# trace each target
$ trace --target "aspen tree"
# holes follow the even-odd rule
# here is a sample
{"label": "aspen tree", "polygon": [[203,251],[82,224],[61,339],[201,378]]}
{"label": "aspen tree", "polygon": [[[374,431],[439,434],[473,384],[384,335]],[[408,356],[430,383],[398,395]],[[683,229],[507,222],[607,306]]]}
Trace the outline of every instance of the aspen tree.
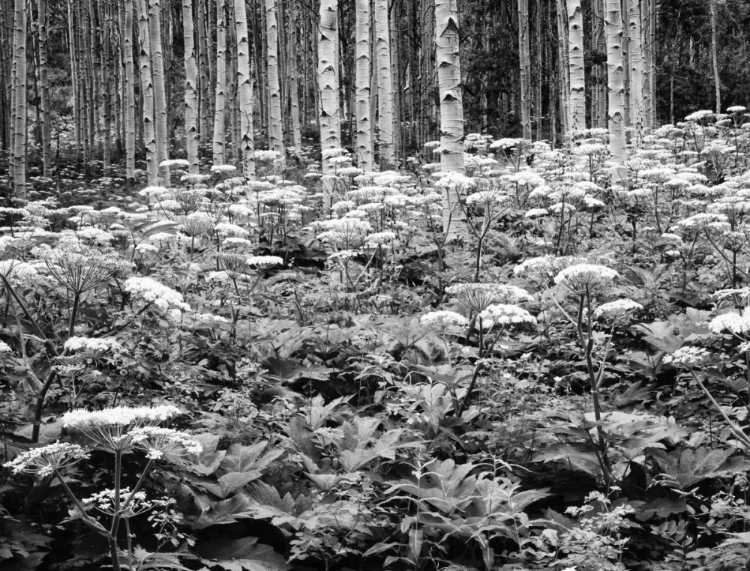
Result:
{"label": "aspen tree", "polygon": [[528,7],[528,0],[518,0],[518,24],[520,67],[520,113],[524,139],[530,140],[532,136],[531,127],[530,60],[529,28]]}
{"label": "aspen tree", "polygon": [[142,117],[148,179],[149,184],[155,184],[159,174],[159,170],[156,151],[157,146],[154,119],[154,88],[152,74],[150,53],[151,53],[149,23],[146,4],[146,0],[137,0],[138,14],[139,46],[139,62],[142,103]]}
{"label": "aspen tree", "polygon": [[237,75],[240,122],[240,150],[243,176],[247,178],[254,178],[255,174],[253,121],[253,109],[252,96],[253,92],[251,71],[247,17],[245,0],[234,0],[234,12],[235,30],[237,41]]}
{"label": "aspen tree", "polygon": [[299,88],[298,81],[299,77],[298,66],[298,51],[300,44],[297,23],[297,4],[293,1],[290,6],[289,27],[289,36],[290,40],[287,43],[288,53],[287,58],[289,70],[288,77],[288,95],[290,103],[292,134],[294,148],[297,153],[301,152],[302,146],[299,100]]}
{"label": "aspen tree", "polygon": [[125,95],[124,108],[125,152],[126,177],[129,184],[133,184],[135,177],[135,102],[134,81],[135,83],[132,37],[133,39],[133,0],[124,0],[124,31],[122,40],[124,65],[125,65],[124,82]]}
{"label": "aspen tree", "polygon": [[225,165],[225,136],[226,123],[225,119],[226,103],[226,19],[225,0],[217,0],[216,5],[217,30],[216,39],[216,75],[215,108],[213,134],[213,165]]}
{"label": "aspen tree", "polygon": [[709,0],[711,33],[711,55],[715,94],[715,112],[719,115],[721,112],[721,88],[719,71],[717,37],[716,14],[716,0]]}
{"label": "aspen tree", "polygon": [[556,7],[556,27],[560,44],[557,50],[558,54],[558,74],[560,85],[558,90],[561,122],[563,133],[567,133],[572,127],[569,120],[570,116],[570,86],[569,61],[569,36],[566,24],[567,20],[565,4],[564,0],[557,0]]}
{"label": "aspen tree", "polygon": [[[323,151],[331,149],[340,148],[341,142],[339,97],[339,81],[336,63],[337,12],[338,0],[321,0],[318,45],[318,81],[320,97],[319,114],[321,147]],[[335,169],[328,159],[323,158],[323,174],[332,174]]]}
{"label": "aspen tree", "polygon": [[281,99],[278,63],[278,32],[276,0],[265,0],[266,27],[267,37],[267,63],[269,106],[268,119],[269,149],[281,153],[282,159],[284,156],[283,126],[281,108]]}
{"label": "aspen tree", "polygon": [[46,0],[37,0],[38,24],[39,89],[41,112],[41,127],[42,151],[43,173],[45,177],[51,176],[51,134],[50,111],[48,76],[47,50],[48,38],[47,15],[47,7]]}
{"label": "aspen tree", "polygon": [[[464,151],[463,146],[464,128],[459,45],[459,28],[457,0],[435,0],[435,28],[436,54],[440,107],[440,145],[441,171],[464,173]],[[445,231],[450,235],[451,223],[465,217],[459,204],[460,196],[455,184],[445,188],[443,199],[443,223]]]}
{"label": "aspen tree", "polygon": [[162,183],[168,185],[170,180],[168,167],[161,166],[161,162],[168,160],[168,142],[167,119],[168,115],[165,83],[164,60],[162,44],[161,19],[161,0],[148,0],[149,10],[148,18],[149,22],[150,40],[154,94],[155,131],[156,139],[156,158]]}
{"label": "aspen tree", "polygon": [[644,124],[643,79],[644,65],[642,47],[640,0],[628,0],[629,17],[630,59],[630,100],[631,110],[630,117],[632,125],[635,129],[636,141],[640,140]]}
{"label": "aspen tree", "polygon": [[[609,127],[609,145],[612,161],[619,165],[623,163],[626,157],[625,122],[625,87],[623,81],[623,72],[622,43],[623,27],[620,0],[607,0],[606,23],[607,57],[609,101],[608,111]],[[625,170],[620,168],[613,182],[624,182]]]}
{"label": "aspen tree", "polygon": [[22,198],[26,196],[26,157],[27,135],[27,17],[25,0],[15,0],[14,11],[14,35],[13,46],[14,88],[13,165],[13,183],[15,195]]}
{"label": "aspen tree", "polygon": [[389,32],[388,0],[375,0],[375,32],[378,93],[378,136],[380,160],[385,165],[393,165],[394,159],[393,105],[394,105],[392,82],[391,61],[391,50]]}
{"label": "aspen tree", "polygon": [[584,37],[583,20],[581,0],[567,0],[568,32],[568,50],[569,82],[568,117],[567,121],[570,129],[574,131],[586,128],[586,104],[584,62],[584,47],[583,43]]}
{"label": "aspen tree", "polygon": [[371,99],[370,86],[371,63],[370,52],[370,0],[356,0],[356,76],[355,80],[356,96],[355,112],[356,118],[356,143],[358,166],[366,172],[373,170],[373,148],[371,135],[372,125],[370,110]]}
{"label": "aspen tree", "polygon": [[185,106],[185,124],[187,159],[190,164],[189,172],[196,175],[199,171],[199,165],[198,152],[199,148],[198,129],[198,93],[197,89],[198,71],[196,60],[192,0],[182,0],[182,12],[183,18],[184,40],[185,88],[184,100]]}

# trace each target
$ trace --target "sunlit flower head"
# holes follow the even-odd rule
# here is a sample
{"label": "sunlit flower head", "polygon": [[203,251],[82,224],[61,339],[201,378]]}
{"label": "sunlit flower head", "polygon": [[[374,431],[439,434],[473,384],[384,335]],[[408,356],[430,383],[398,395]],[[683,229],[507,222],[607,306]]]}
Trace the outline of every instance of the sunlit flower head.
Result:
{"label": "sunlit flower head", "polygon": [[564,269],[554,278],[555,284],[563,284],[574,293],[579,295],[592,292],[604,284],[609,283],[619,277],[619,274],[614,270],[605,266],[594,264],[583,263],[574,265]]}
{"label": "sunlit flower head", "polygon": [[60,442],[37,448],[33,448],[3,465],[15,474],[27,473],[37,475],[40,479],[49,476],[88,457],[88,453],[79,445],[69,443]]}

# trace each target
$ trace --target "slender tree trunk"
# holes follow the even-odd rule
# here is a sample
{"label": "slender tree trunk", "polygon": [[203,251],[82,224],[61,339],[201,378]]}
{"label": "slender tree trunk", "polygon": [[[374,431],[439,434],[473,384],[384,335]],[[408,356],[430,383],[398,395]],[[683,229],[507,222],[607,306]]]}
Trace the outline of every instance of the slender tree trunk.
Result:
{"label": "slender tree trunk", "polygon": [[391,166],[394,162],[393,108],[394,106],[391,61],[391,52],[389,28],[388,0],[375,0],[375,26],[377,62],[378,94],[378,138],[381,167]]}
{"label": "slender tree trunk", "polygon": [[370,0],[356,0],[356,102],[355,106],[356,124],[356,139],[357,159],[359,168],[366,172],[373,170],[373,148],[371,136],[372,129],[370,111],[370,76],[371,72],[370,43]]}
{"label": "slender tree trunk", "polygon": [[148,15],[147,11],[146,0],[138,0],[139,58],[140,80],[142,99],[142,119],[148,178],[149,184],[156,184],[159,174],[157,155],[157,145],[154,118],[154,88],[152,76],[150,36]]}
{"label": "slender tree trunk", "polygon": [[288,52],[287,59],[289,72],[288,75],[288,93],[291,118],[292,136],[295,152],[300,153],[302,149],[302,144],[300,118],[299,93],[298,50],[301,43],[297,29],[297,5],[293,2],[290,7],[289,16],[289,40],[287,43]]}
{"label": "slender tree trunk", "polygon": [[[336,63],[337,11],[338,0],[321,0],[318,47],[318,79],[320,98],[320,105],[319,110],[321,146],[323,151],[340,148],[341,142],[338,69]],[[332,174],[335,169],[328,159],[323,158],[323,174]]]}
{"label": "slender tree trunk", "polygon": [[253,104],[252,99],[253,91],[250,58],[250,48],[245,0],[234,0],[234,12],[235,30],[237,41],[237,66],[238,74],[237,78],[240,120],[240,150],[243,176],[249,180],[255,177],[254,146],[253,119]]}
{"label": "slender tree trunk", "polygon": [[47,49],[48,39],[47,14],[47,7],[46,0],[37,0],[38,20],[38,28],[39,38],[38,42],[39,62],[39,89],[41,112],[41,127],[42,149],[43,173],[45,177],[51,177],[51,164],[52,162],[50,110],[48,75]]}
{"label": "slender tree trunk", "polygon": [[161,166],[164,161],[168,160],[168,127],[167,122],[168,114],[165,81],[165,71],[162,44],[161,19],[161,0],[149,0],[149,29],[151,37],[152,72],[153,76],[155,117],[156,151],[156,159],[159,166],[159,175],[164,185],[169,185],[170,181],[169,168],[165,166]]}
{"label": "slender tree trunk", "polygon": [[184,97],[185,107],[185,124],[187,159],[190,164],[190,173],[197,174],[199,170],[199,164],[198,151],[199,147],[198,126],[198,92],[197,88],[198,74],[198,69],[196,61],[194,33],[193,11],[192,0],[182,0],[182,7],[184,38],[185,91]]}
{"label": "slender tree trunk", "polygon": [[580,0],[567,0],[568,30],[568,54],[570,85],[570,91],[568,111],[568,125],[572,131],[586,129],[586,89],[584,67],[584,47],[583,43],[584,35],[582,9]]}
{"label": "slender tree trunk", "polygon": [[566,24],[568,20],[564,0],[557,0],[556,20],[558,35],[558,75],[560,79],[560,84],[557,92],[559,95],[559,107],[563,134],[567,134],[572,127],[570,120],[570,115],[569,111],[571,107],[570,98],[571,93],[570,86],[569,59],[569,51],[570,47],[569,34]]}
{"label": "slender tree trunk", "polygon": [[[440,111],[440,152],[442,172],[464,172],[464,151],[463,147],[464,127],[461,80],[459,36],[459,26],[457,0],[435,0],[436,63],[439,87]],[[460,199],[459,190],[454,186],[445,189],[443,199],[443,226],[448,235],[455,234],[450,229],[464,217],[463,210],[457,205]]]}
{"label": "slender tree trunk", "polygon": [[281,98],[278,61],[278,33],[276,0],[265,0],[265,4],[267,43],[267,66],[269,97],[268,127],[269,149],[281,153],[282,159],[284,156],[284,149],[283,126],[281,107]]}
{"label": "slender tree trunk", "polygon": [[631,68],[630,79],[631,84],[630,95],[631,112],[630,116],[632,124],[635,130],[636,143],[640,142],[644,125],[643,79],[644,75],[644,64],[642,50],[640,0],[628,0],[630,31],[630,64]]}
{"label": "slender tree trunk", "polygon": [[[625,121],[625,88],[623,80],[622,39],[623,29],[620,0],[607,0],[606,26],[609,103],[608,112],[610,137],[609,147],[613,163],[620,165],[626,160]],[[626,170],[621,168],[614,178],[612,182],[621,183],[625,182]]]}
{"label": "slender tree trunk", "polygon": [[13,184],[14,194],[20,198],[26,198],[26,158],[27,136],[27,17],[25,0],[15,0],[14,13],[14,30],[13,55],[15,72],[14,107],[14,131],[13,174]]}
{"label": "slender tree trunk", "polygon": [[134,83],[135,85],[133,50],[133,0],[124,0],[124,32],[122,41],[125,70],[124,78],[125,96],[124,108],[125,150],[126,157],[125,161],[127,182],[132,185],[135,179],[135,98]]}
{"label": "slender tree trunk", "polygon": [[716,0],[709,0],[710,10],[711,34],[711,47],[712,65],[715,93],[715,111],[717,114],[721,113],[721,88],[719,70],[717,39],[716,12],[717,12],[716,4]]}
{"label": "slender tree trunk", "polygon": [[213,165],[224,165],[226,160],[225,156],[226,122],[225,114],[226,108],[226,19],[225,0],[217,0],[216,6],[217,32],[216,82],[214,126],[213,133]]}
{"label": "slender tree trunk", "polygon": [[531,140],[532,136],[531,127],[531,100],[530,77],[530,62],[529,13],[528,4],[529,0],[518,0],[518,23],[519,45],[520,67],[520,116],[524,139]]}

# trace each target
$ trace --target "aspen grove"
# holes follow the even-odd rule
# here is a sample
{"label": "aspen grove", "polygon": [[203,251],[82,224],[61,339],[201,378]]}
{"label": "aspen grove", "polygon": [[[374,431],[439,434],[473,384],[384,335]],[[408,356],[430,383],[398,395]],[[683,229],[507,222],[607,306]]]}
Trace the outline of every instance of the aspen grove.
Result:
{"label": "aspen grove", "polygon": [[402,571],[732,571],[750,568],[750,2],[737,0],[0,0],[0,570],[5,571]]}

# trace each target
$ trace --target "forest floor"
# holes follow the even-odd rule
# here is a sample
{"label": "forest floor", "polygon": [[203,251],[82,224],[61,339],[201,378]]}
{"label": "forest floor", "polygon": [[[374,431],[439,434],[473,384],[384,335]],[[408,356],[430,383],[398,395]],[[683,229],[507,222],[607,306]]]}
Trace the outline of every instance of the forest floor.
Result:
{"label": "forest floor", "polygon": [[[8,200],[0,209],[0,454],[7,469],[0,474],[0,566],[3,570],[174,569],[243,570],[364,569],[543,570],[736,570],[750,562],[750,511],[747,506],[750,436],[745,435],[750,401],[750,248],[750,132],[740,113],[721,118],[703,114],[634,142],[623,167],[610,165],[605,133],[590,129],[562,150],[512,139],[466,138],[466,175],[440,175],[438,165],[408,160],[405,170],[362,173],[342,150],[333,178],[322,180],[313,148],[284,163],[267,151],[258,162],[258,181],[247,182],[232,168],[202,164],[201,175],[188,175],[182,161],[173,161],[170,185],[146,187],[143,170],[130,192],[121,169],[62,167],[49,179],[33,166],[27,200]],[[443,196],[460,197],[446,225]]]}

